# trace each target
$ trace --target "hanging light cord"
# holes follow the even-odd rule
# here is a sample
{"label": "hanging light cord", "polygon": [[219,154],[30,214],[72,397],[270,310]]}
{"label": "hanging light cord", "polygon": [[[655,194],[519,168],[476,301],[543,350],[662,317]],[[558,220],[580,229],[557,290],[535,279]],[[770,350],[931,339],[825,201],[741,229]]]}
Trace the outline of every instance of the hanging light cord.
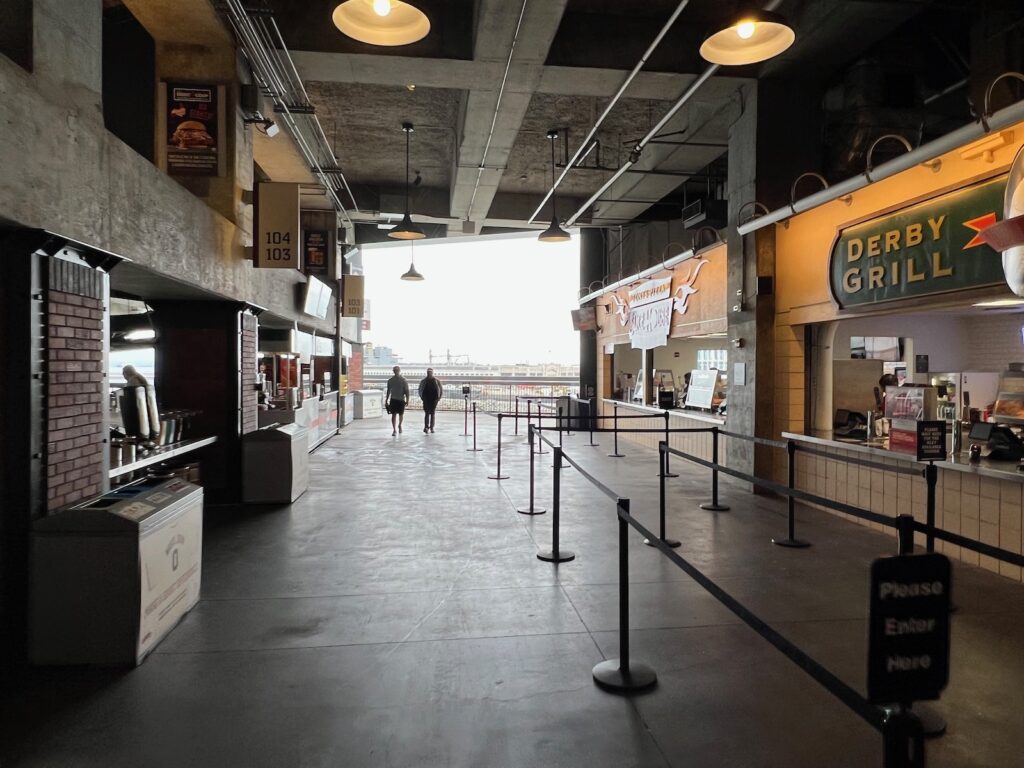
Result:
{"label": "hanging light cord", "polygon": [[405,129],[406,137],[406,161],[405,198],[405,213],[407,217],[409,214],[409,166],[410,144],[410,134],[412,130],[412,126],[410,124],[408,128],[402,127]]}
{"label": "hanging light cord", "polygon": [[[557,137],[549,137],[551,145],[551,166],[552,188],[554,191],[555,171],[555,143]],[[557,211],[556,196],[553,190],[552,193],[552,211],[553,221],[557,221]]]}

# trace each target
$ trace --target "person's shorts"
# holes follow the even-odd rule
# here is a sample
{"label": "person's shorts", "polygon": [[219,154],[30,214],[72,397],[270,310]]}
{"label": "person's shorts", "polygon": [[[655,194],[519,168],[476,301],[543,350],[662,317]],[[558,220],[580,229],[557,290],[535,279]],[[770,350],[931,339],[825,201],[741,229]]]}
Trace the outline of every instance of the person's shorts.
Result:
{"label": "person's shorts", "polygon": [[398,399],[391,399],[389,411],[393,414],[403,414],[405,410],[406,404],[404,400]]}

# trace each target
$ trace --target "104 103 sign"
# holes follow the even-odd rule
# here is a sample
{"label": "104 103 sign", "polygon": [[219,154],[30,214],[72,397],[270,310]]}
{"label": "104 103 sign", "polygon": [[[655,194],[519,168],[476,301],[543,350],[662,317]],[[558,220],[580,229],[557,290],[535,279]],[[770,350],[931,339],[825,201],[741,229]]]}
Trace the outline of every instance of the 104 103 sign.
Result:
{"label": "104 103 sign", "polygon": [[291,261],[292,257],[291,236],[290,232],[271,231],[266,233],[266,241],[264,245],[264,259],[271,261]]}

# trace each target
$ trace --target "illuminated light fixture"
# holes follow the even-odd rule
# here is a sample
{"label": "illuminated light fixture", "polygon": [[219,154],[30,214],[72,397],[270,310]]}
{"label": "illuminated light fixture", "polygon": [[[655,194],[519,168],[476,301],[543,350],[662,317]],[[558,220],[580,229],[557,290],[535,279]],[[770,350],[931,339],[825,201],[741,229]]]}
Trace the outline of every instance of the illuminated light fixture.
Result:
{"label": "illuminated light fixture", "polygon": [[405,212],[401,222],[398,226],[388,232],[388,237],[401,240],[416,240],[425,238],[425,233],[411,219],[409,208],[409,145],[410,135],[414,129],[413,124],[404,121],[402,128],[406,135],[406,164]]}
{"label": "illuminated light fixture", "polygon": [[347,0],[336,7],[332,15],[333,24],[344,34],[363,43],[379,46],[399,46],[411,44],[424,38],[431,29],[430,19],[412,4],[398,0]]}
{"label": "illuminated light fixture", "polygon": [[1024,299],[1013,299],[1008,298],[1004,299],[998,299],[980,302],[972,304],[974,307],[995,308],[1015,307],[1024,306]]}
{"label": "illuminated light fixture", "polygon": [[557,214],[555,186],[555,141],[558,137],[558,131],[553,129],[548,131],[547,136],[551,144],[552,188],[552,193],[551,197],[552,205],[552,218],[549,227],[538,236],[538,241],[543,242],[564,242],[571,239],[570,234],[561,228],[558,221]]}
{"label": "illuminated light fixture", "polygon": [[700,55],[709,62],[720,65],[735,66],[757,63],[775,57],[789,48],[795,40],[795,33],[778,14],[758,9],[752,9],[743,12],[728,26],[709,36],[700,47]]}
{"label": "illuminated light fixture", "polygon": [[155,339],[157,333],[152,329],[140,329],[127,332],[123,338],[127,341],[134,341]]}
{"label": "illuminated light fixture", "polygon": [[411,260],[409,270],[401,276],[401,280],[408,281],[423,281],[424,279],[423,275],[416,270],[414,262],[414,257],[412,251],[413,245],[410,241],[410,258]]}

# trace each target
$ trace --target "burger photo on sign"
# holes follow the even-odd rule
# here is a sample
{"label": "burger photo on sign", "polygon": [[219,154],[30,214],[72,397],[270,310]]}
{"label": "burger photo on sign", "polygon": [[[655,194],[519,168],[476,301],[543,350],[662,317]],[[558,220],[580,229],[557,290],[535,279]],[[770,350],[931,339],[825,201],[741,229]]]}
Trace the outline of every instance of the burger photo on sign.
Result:
{"label": "burger photo on sign", "polygon": [[181,149],[193,149],[214,146],[214,140],[202,122],[195,120],[185,120],[177,126],[171,138],[171,144]]}

